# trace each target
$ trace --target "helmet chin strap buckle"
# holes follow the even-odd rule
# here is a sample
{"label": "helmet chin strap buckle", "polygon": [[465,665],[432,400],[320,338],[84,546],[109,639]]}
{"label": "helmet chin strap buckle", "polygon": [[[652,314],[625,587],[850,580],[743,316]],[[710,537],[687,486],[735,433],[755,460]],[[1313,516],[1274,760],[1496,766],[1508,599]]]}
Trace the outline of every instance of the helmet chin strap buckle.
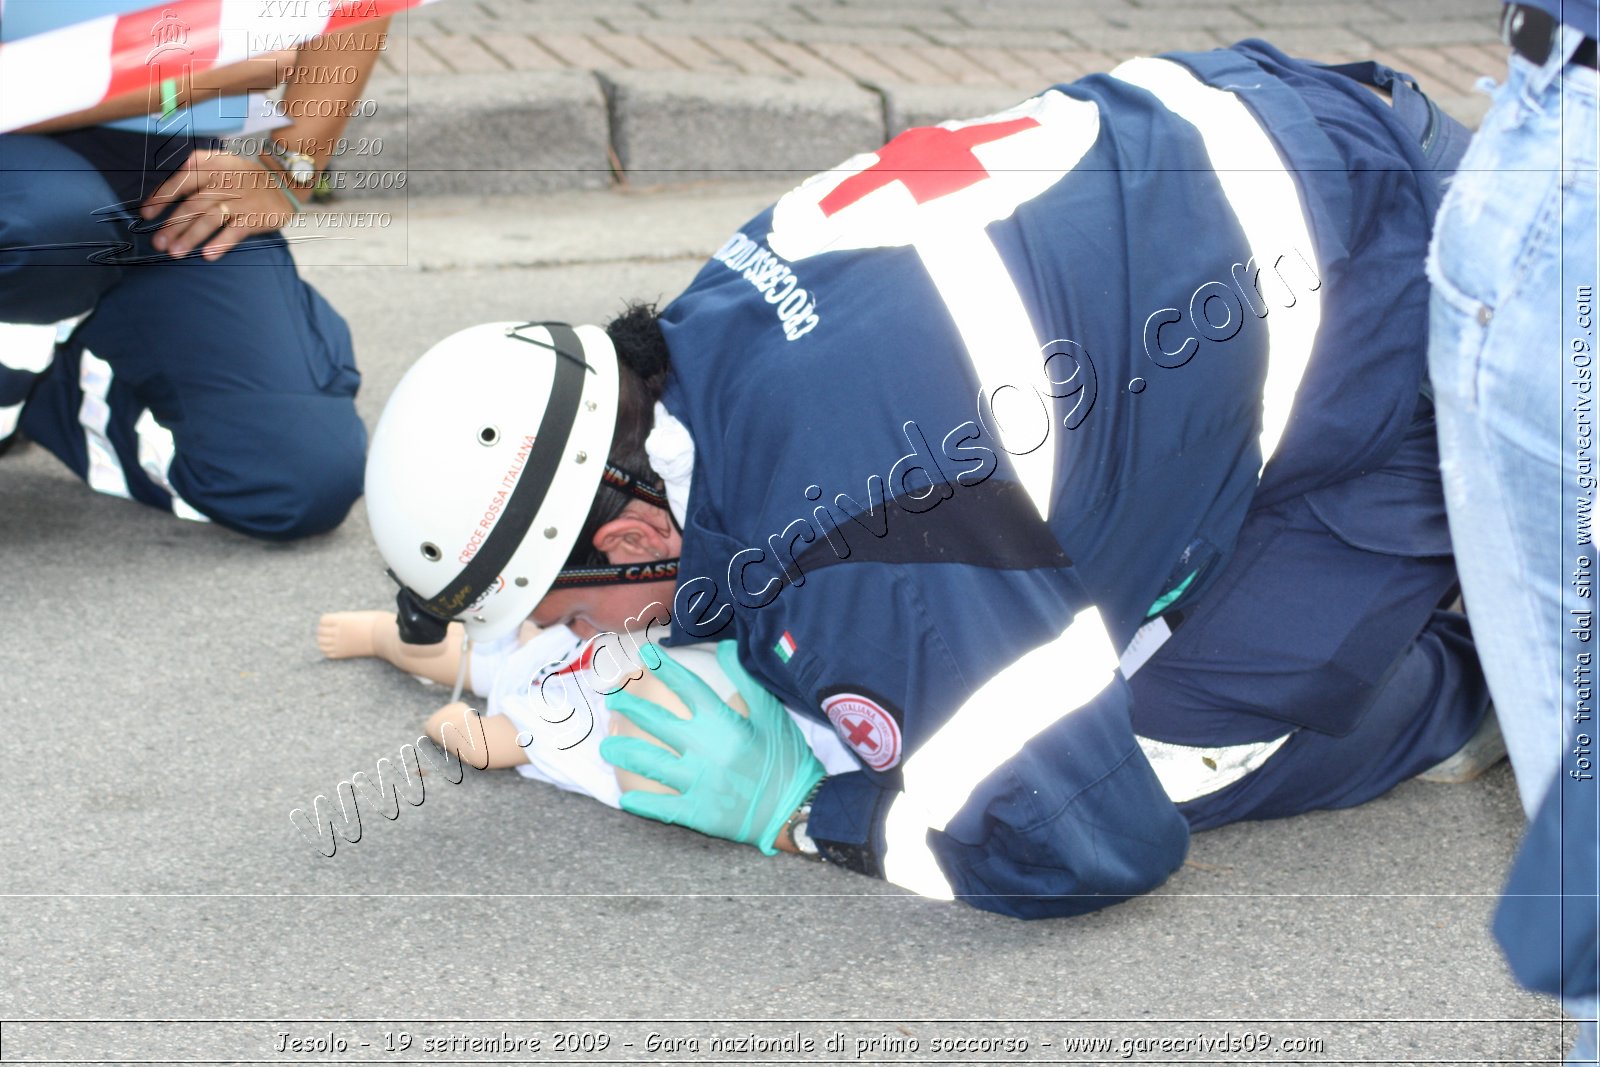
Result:
{"label": "helmet chin strap buckle", "polygon": [[[413,591],[402,585],[397,595],[397,628],[403,643],[418,645],[438,645],[446,639],[450,620],[437,615],[427,609]],[[463,633],[456,676],[449,703],[454,704],[459,700],[464,689],[468,671],[472,644],[470,636]]]}
{"label": "helmet chin strap buckle", "polygon": [[[397,629],[402,642],[414,645],[436,645],[445,641],[451,620],[440,616],[429,610],[411,589],[401,584],[397,596]],[[464,633],[459,654],[459,663],[450,701],[452,705],[459,700],[464,689],[469,666],[472,643],[470,635]],[[391,569],[390,577],[400,581]]]}
{"label": "helmet chin strap buckle", "polygon": [[[397,595],[397,627],[400,638],[405,644],[420,645],[437,645],[446,639],[450,619],[439,616],[425,607],[421,599],[410,589],[402,584]],[[390,576],[395,577],[391,571]]]}

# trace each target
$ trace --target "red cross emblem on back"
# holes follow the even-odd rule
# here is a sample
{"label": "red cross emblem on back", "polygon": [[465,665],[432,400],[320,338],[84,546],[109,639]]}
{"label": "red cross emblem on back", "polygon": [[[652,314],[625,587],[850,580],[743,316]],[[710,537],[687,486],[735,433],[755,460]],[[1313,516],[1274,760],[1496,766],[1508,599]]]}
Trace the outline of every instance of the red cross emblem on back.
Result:
{"label": "red cross emblem on back", "polygon": [[892,182],[899,181],[919,204],[965,189],[989,176],[971,149],[1041,124],[1034,117],[1023,117],[1002,122],[969,126],[954,130],[938,127],[917,127],[904,131],[877,152],[877,163],[840,183],[818,203],[824,216],[830,216]]}

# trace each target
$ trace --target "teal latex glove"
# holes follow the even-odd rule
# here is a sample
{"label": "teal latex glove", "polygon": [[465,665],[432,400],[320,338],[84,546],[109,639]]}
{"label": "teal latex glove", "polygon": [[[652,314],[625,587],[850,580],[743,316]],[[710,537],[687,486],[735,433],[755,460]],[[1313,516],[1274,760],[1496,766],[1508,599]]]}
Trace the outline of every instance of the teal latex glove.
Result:
{"label": "teal latex glove", "polygon": [[825,772],[801,733],[780,702],[741,668],[734,641],[719,642],[716,659],[751,710],[748,720],[723,701],[702,679],[653,646],[644,646],[659,656],[660,666],[652,672],[689,708],[690,718],[682,719],[650,701],[619,691],[608,698],[606,705],[682,755],[676,755],[638,738],[607,737],[600,745],[601,756],[616,767],[656,781],[678,791],[678,796],[632,791],[621,794],[621,807],[630,813],[755,846],[768,855],[776,854],[773,844],[789,816],[796,811]]}

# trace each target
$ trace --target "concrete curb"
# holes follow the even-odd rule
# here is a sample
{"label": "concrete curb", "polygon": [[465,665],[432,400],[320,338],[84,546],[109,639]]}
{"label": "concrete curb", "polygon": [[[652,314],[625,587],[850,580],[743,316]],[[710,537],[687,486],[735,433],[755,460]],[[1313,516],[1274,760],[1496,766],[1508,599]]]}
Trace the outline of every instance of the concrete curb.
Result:
{"label": "concrete curb", "polygon": [[849,82],[751,75],[713,79],[691,73],[627,71],[601,74],[609,105],[611,141],[622,171],[631,183],[650,184],[725,178],[751,179],[787,175],[802,177],[830,167],[851,155],[879,147],[885,139],[884,108],[878,93]]}
{"label": "concrete curb", "polygon": [[[374,79],[368,94],[376,104],[373,116],[352,121],[347,137],[352,147],[340,158],[338,188],[342,197],[399,192],[398,175],[404,173],[404,192],[423,195],[482,195],[609,187],[613,182],[606,100],[598,80],[586,72],[493,72],[487,73],[413,75],[405,79]],[[381,152],[360,156],[362,138],[382,139]]]}
{"label": "concrete curb", "polygon": [[1003,110],[1044,90],[1048,86],[933,86],[881,83],[874,86],[885,103],[885,140],[911,127],[933,125],[946,120],[977,118]]}

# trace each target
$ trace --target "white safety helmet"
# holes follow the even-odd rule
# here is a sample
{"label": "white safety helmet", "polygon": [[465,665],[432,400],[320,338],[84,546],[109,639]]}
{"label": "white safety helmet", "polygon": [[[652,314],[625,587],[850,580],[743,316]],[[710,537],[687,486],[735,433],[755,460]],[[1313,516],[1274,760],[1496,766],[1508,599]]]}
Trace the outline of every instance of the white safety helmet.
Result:
{"label": "white safety helmet", "polygon": [[616,353],[604,330],[590,325],[503,322],[479,325],[457,332],[434,345],[407,371],[389,399],[373,435],[367,461],[365,490],[370,524],[380,552],[399,585],[401,637],[412,643],[437,643],[451,619],[460,619],[473,641],[489,640],[513,632],[545,595],[572,550],[594,502],[616,426],[619,386]]}

